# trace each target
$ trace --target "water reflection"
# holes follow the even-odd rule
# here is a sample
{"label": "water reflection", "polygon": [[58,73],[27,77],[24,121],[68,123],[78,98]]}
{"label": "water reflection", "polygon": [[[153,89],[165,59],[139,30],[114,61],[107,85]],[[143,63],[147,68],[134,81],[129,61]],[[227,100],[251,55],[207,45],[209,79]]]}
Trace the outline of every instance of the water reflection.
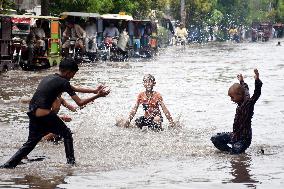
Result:
{"label": "water reflection", "polygon": [[2,180],[0,183],[0,188],[10,188],[12,185],[14,189],[15,188],[33,188],[46,189],[50,189],[59,188],[57,187],[59,184],[63,184],[65,183],[64,178],[65,180],[65,175],[58,176],[54,176],[49,178],[44,178],[39,176],[31,175],[25,175],[24,177],[20,177],[12,178],[8,180]]}
{"label": "water reflection", "polygon": [[258,183],[258,181],[252,178],[253,176],[251,173],[251,167],[250,169],[251,163],[251,159],[250,155],[246,154],[242,154],[237,156],[232,156],[232,158],[230,162],[231,164],[231,169],[232,169],[231,173],[233,177],[231,180],[232,183],[247,183],[244,185],[246,185],[250,188],[256,188],[256,185],[253,183]]}

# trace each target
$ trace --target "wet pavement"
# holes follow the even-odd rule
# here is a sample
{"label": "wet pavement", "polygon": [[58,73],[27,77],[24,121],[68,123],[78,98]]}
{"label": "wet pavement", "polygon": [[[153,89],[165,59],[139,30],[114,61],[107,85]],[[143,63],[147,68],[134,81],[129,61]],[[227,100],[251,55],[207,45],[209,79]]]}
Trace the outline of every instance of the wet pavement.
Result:
{"label": "wet pavement", "polygon": [[[101,98],[79,111],[74,113],[62,108],[60,114],[69,114],[73,120],[67,124],[74,134],[75,155],[78,163],[76,167],[69,167],[66,163],[63,143],[56,145],[46,142],[39,143],[29,156],[31,158],[44,157],[44,161],[26,162],[12,170],[1,170],[0,181],[0,188],[185,188],[283,188],[284,184],[284,126],[284,92],[284,46],[276,46],[277,41],[273,40],[266,43],[213,43],[201,45],[195,44],[184,47],[169,47],[160,51],[158,56],[151,60],[143,59],[134,59],[127,62],[105,62],[82,64],[79,71],[71,83],[75,85],[94,87],[100,83],[108,85],[111,89],[111,94],[105,98]],[[35,72],[26,72],[19,70],[15,70],[0,74],[0,139],[0,163],[4,163],[26,140],[28,132],[28,120],[26,115],[27,103],[23,102],[30,98],[42,77],[57,71],[57,67],[45,71]],[[232,103],[227,95],[228,87],[237,81],[236,76],[241,72],[244,76],[252,94],[254,87],[253,68],[258,68],[263,85],[262,95],[255,106],[255,113],[252,120],[253,136],[252,144],[245,154],[233,156],[218,152],[210,142],[210,137],[217,132],[231,131],[236,105]],[[168,109],[181,128],[172,130],[167,128],[168,120],[164,120],[165,131],[159,133],[149,131],[144,133],[135,128],[126,129],[115,126],[117,119],[126,118],[134,104],[138,93],[143,90],[142,80],[143,75],[149,73],[154,74],[157,82],[155,90],[160,92]],[[136,116],[143,113],[141,106]],[[77,94],[83,98],[90,94]],[[68,96],[64,94],[65,99],[70,100]],[[260,153],[263,148],[264,154]]]}

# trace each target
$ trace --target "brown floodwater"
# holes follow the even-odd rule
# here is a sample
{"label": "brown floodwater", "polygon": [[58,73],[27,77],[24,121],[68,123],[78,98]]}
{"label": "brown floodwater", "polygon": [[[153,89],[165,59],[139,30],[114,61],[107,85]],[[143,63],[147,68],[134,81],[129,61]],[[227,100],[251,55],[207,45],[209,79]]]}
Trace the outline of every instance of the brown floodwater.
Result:
{"label": "brown floodwater", "polygon": [[[208,189],[221,188],[283,188],[284,184],[284,58],[284,46],[276,46],[277,41],[272,40],[265,43],[224,43],[194,44],[188,46],[184,49],[178,46],[160,50],[159,54],[153,59],[134,59],[127,62],[114,63],[110,62],[100,62],[80,65],[80,69],[71,84],[93,87],[101,83],[108,85],[111,89],[111,94],[105,98],[101,98],[84,108],[74,113],[62,108],[60,114],[69,114],[73,120],[67,124],[74,134],[74,144],[77,167],[66,166],[64,147],[62,143],[57,145],[47,142],[40,142],[28,158],[44,157],[44,161],[26,162],[11,170],[0,170],[0,188],[135,188],[204,188]],[[0,164],[4,163],[26,141],[28,133],[27,104],[22,102],[31,97],[42,77],[57,71],[55,67],[48,70],[37,72],[26,72],[19,70],[14,70],[0,74]],[[217,132],[231,131],[236,105],[232,103],[227,95],[228,87],[237,81],[236,74],[243,73],[252,93],[254,89],[253,68],[258,68],[263,85],[262,95],[255,106],[255,113],[252,120],[253,138],[251,146],[243,155],[230,155],[218,152],[210,142],[210,137]],[[168,121],[164,120],[165,132],[143,132],[135,128],[126,129],[115,126],[117,119],[126,118],[134,104],[138,93],[143,90],[142,80],[143,74],[152,73],[156,78],[157,83],[154,89],[162,94],[165,104],[181,127],[173,130],[167,129]],[[141,106],[136,116],[143,114]],[[82,97],[86,97],[90,94],[77,94]],[[68,96],[64,95],[68,101],[74,104]],[[260,153],[263,148],[264,154]]]}

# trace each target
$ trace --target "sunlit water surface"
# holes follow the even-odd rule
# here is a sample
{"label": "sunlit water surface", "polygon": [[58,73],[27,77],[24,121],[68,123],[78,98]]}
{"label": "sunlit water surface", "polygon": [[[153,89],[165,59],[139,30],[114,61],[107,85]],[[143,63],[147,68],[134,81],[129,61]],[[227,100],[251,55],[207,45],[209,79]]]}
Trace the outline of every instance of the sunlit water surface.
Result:
{"label": "sunlit water surface", "polygon": [[[271,41],[266,43],[224,43],[220,44],[216,43],[201,45],[196,44],[188,46],[184,49],[180,47],[170,47],[160,51],[158,56],[151,60],[132,60],[128,62],[116,63],[109,63],[101,62],[93,64],[82,64],[78,73],[72,81],[72,84],[93,87],[101,83],[110,86],[112,92],[108,97],[98,99],[94,103],[75,113],[69,112],[63,107],[60,114],[69,114],[73,119],[68,125],[74,134],[75,152],[77,167],[70,167],[65,164],[65,156],[63,143],[56,145],[46,142],[39,143],[29,156],[30,158],[45,157],[43,161],[23,164],[12,170],[0,170],[0,188],[157,188],[283,188],[284,184],[284,115],[284,46],[276,46],[277,41]],[[27,104],[21,102],[30,98],[42,77],[57,71],[57,67],[47,71],[35,72],[26,72],[19,70],[10,71],[0,75],[0,139],[0,162],[4,163],[26,140],[28,132],[28,120],[26,114]],[[255,114],[252,121],[253,135],[252,144],[245,154],[234,156],[218,152],[210,142],[210,137],[217,132],[226,131],[231,131],[236,105],[232,103],[227,95],[228,87],[237,81],[236,75],[241,72],[244,76],[252,94],[254,87],[253,69],[258,67],[263,84],[263,92],[255,107]],[[143,90],[142,80],[143,75],[148,73],[154,74],[157,82],[155,90],[160,92],[175,121],[179,122],[181,128],[172,130],[167,129],[168,121],[164,120],[165,131],[159,133],[149,131],[144,133],[135,128],[126,129],[115,126],[117,119],[126,118],[134,104],[138,93]],[[143,115],[141,106],[136,116]],[[83,98],[91,94],[78,94]],[[264,154],[260,154],[260,149],[264,149]],[[66,99],[70,101],[70,97],[65,95]]]}

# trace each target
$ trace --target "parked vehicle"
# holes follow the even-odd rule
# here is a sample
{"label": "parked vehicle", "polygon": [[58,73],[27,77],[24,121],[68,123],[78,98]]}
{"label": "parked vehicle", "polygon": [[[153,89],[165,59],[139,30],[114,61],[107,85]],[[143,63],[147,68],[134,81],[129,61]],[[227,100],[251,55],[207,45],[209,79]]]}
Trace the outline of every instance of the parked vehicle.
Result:
{"label": "parked vehicle", "polygon": [[77,38],[69,38],[68,41],[69,39],[70,43],[69,47],[67,51],[68,51],[66,55],[66,56],[75,60],[78,62],[82,62],[84,61],[83,58],[83,50],[79,48],[76,48],[76,44],[79,39]]}
{"label": "parked vehicle", "polygon": [[[12,53],[13,61],[17,64],[19,64],[22,69],[28,71],[33,71],[37,70],[46,69],[50,67],[58,64],[61,58],[59,53],[60,49],[59,42],[60,37],[59,32],[59,18],[57,17],[44,16],[24,15],[8,15],[11,19],[12,27]],[[35,44],[37,41],[34,30],[33,26],[36,21],[41,21],[41,28],[45,33],[45,38],[41,40],[44,41],[44,45],[43,49],[39,50]]]}
{"label": "parked vehicle", "polygon": [[[68,49],[68,53],[64,53],[64,54],[76,59],[80,62],[87,62],[91,61],[92,62],[96,60],[98,56],[97,47],[97,41],[98,23],[101,16],[97,13],[74,12],[73,12],[65,12],[61,13],[61,18],[63,23],[67,23],[70,22],[78,24],[84,31],[88,27],[87,25],[91,22],[93,22],[94,26],[94,32],[90,35],[87,34],[84,38],[78,39],[80,38],[75,38],[71,36],[66,39],[65,40],[63,34],[61,39],[63,43],[67,40],[71,43],[70,44]],[[82,49],[78,48],[76,44],[79,42],[80,39],[84,44],[84,49]]]}
{"label": "parked vehicle", "polygon": [[264,42],[269,40],[271,38],[272,34],[272,24],[267,22],[254,22],[252,25],[252,41],[256,41],[256,40]]}
{"label": "parked vehicle", "polygon": [[268,23],[260,23],[259,28],[259,40],[264,41],[268,41],[270,39],[272,31],[272,24]]}
{"label": "parked vehicle", "polygon": [[[162,37],[158,35],[158,30],[157,25],[156,23],[151,21],[152,20],[133,20],[134,26],[134,32],[135,34],[133,38],[133,48],[130,48],[130,53],[131,57],[138,58],[150,58],[157,52],[158,48],[158,37]],[[165,39],[165,44],[168,44],[168,39]],[[167,32],[165,28],[164,30],[166,32]]]}
{"label": "parked vehicle", "polygon": [[277,23],[273,25],[274,30],[275,28],[275,33],[273,37],[279,38],[283,37],[284,31],[284,24],[282,23]]}
{"label": "parked vehicle", "polygon": [[[98,35],[99,40],[98,47],[98,53],[101,60],[120,61],[124,61],[128,60],[129,56],[129,43],[128,26],[129,22],[133,20],[132,16],[126,15],[123,13],[119,13],[121,14],[105,14],[101,15],[101,21],[99,27],[102,30],[99,30]],[[108,27],[111,27],[116,28],[119,33],[120,34],[114,34],[117,36],[109,36],[107,32],[105,32]]]}
{"label": "parked vehicle", "polygon": [[12,26],[11,17],[10,17],[6,15],[0,15],[0,72],[8,70],[10,70],[16,67],[17,65],[15,61],[13,61],[12,52]]}

